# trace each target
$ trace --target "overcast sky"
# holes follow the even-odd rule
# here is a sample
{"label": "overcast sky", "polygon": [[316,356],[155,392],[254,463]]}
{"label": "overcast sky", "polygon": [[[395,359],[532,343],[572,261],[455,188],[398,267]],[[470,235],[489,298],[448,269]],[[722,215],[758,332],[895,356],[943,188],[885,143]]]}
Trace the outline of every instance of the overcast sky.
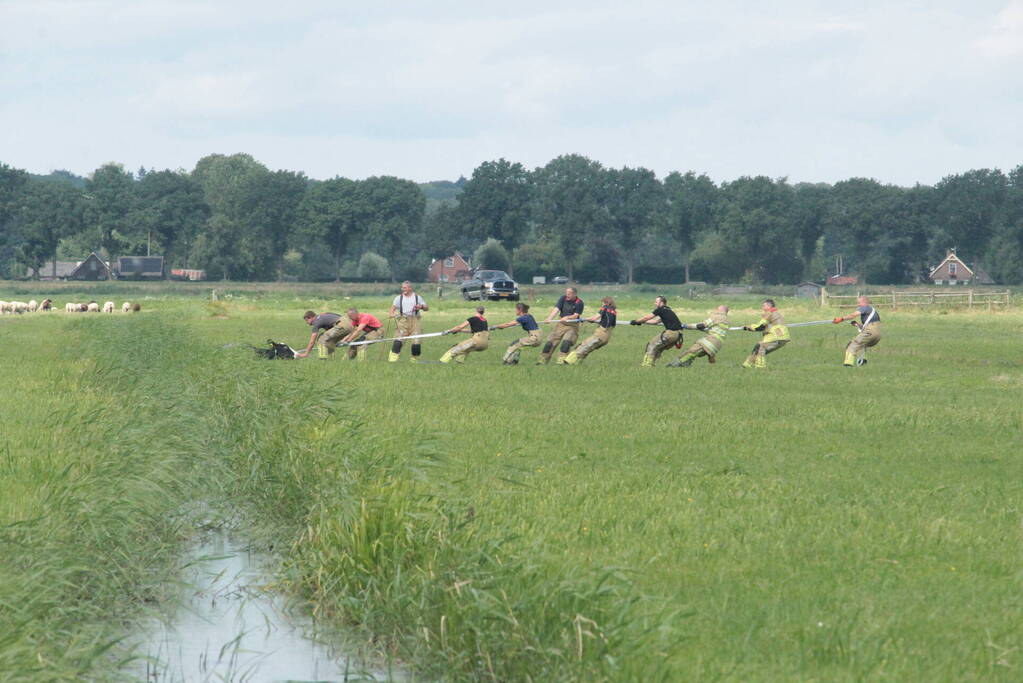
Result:
{"label": "overcast sky", "polygon": [[535,168],[564,153],[581,153],[610,166],[645,166],[662,175],[674,170],[705,172],[718,181],[756,174],[827,183],[859,175],[904,185],[934,183],[947,174],[983,167],[1009,170],[1023,162],[1023,0],[732,3],[599,0],[490,2],[441,0],[367,3],[309,0],[301,3],[204,1],[0,0],[0,162],[41,173],[61,168],[85,175],[109,160],[135,168],[190,168],[209,153],[248,152],[271,168],[302,170],[312,177],[394,175],[421,181],[469,176],[478,163],[503,157]]}

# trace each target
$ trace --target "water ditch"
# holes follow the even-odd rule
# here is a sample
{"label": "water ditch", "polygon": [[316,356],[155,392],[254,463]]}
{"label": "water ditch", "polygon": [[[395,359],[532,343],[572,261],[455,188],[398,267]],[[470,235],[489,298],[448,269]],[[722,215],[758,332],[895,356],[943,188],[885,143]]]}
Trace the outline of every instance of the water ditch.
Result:
{"label": "water ditch", "polygon": [[139,661],[134,674],[153,683],[189,683],[209,681],[259,682],[284,681],[392,681],[406,678],[390,671],[360,669],[358,663],[321,639],[312,620],[271,587],[271,557],[253,550],[243,537],[223,528],[202,531],[185,555],[179,599],[172,613],[144,623],[134,651],[145,659]]}

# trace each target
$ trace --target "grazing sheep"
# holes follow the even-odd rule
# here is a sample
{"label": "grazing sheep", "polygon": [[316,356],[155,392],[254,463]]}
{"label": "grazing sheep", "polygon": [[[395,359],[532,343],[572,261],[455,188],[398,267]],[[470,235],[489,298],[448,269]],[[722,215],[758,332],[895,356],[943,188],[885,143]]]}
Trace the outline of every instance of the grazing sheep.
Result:
{"label": "grazing sheep", "polygon": [[87,312],[88,310],[88,304],[82,303],[80,303],[76,306],[78,306],[78,312]]}
{"label": "grazing sheep", "polygon": [[52,300],[48,298],[42,301],[39,305],[38,311],[52,311]]}
{"label": "grazing sheep", "polygon": [[65,313],[74,313],[78,311],[78,304],[69,302],[65,306]]}
{"label": "grazing sheep", "polygon": [[100,307],[98,303],[94,301],[92,301],[87,304],[87,312],[100,312]]}
{"label": "grazing sheep", "polygon": [[113,313],[115,306],[114,301],[107,301],[103,306],[103,313]]}
{"label": "grazing sheep", "polygon": [[8,302],[0,300],[0,314],[6,313],[6,309]]}
{"label": "grazing sheep", "polygon": [[24,302],[17,301],[13,303],[13,312],[20,314],[28,312],[28,304]]}
{"label": "grazing sheep", "polygon": [[130,302],[125,301],[122,305],[121,309],[123,313],[127,313],[131,311],[132,305]]}
{"label": "grazing sheep", "polygon": [[137,302],[132,305],[132,311],[136,313],[140,311],[141,309],[141,305]]}
{"label": "grazing sheep", "polygon": [[38,305],[37,301],[33,299],[27,305],[27,312],[36,312]]}

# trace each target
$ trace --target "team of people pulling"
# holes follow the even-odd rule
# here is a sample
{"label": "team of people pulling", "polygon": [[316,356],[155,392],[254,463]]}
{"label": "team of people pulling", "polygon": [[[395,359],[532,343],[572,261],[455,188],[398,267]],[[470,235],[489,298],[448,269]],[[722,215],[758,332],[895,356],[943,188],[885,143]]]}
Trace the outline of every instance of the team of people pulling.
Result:
{"label": "team of people pulling", "polygon": [[[630,325],[657,325],[664,328],[647,344],[641,366],[653,367],[664,352],[673,347],[681,349],[683,330],[697,330],[705,334],[667,365],[671,367],[688,367],[701,356],[713,364],[730,330],[761,332],[762,337],[742,364],[743,368],[765,368],[767,355],[784,347],[791,339],[785,320],[772,299],[762,301],[762,318],[753,325],[731,327],[728,306],[720,305],[702,322],[683,324],[663,296],[657,296],[651,313],[630,321]],[[503,365],[519,364],[522,348],[541,346],[540,326],[525,303],[516,303],[516,318],[490,328],[483,306],[476,308],[475,315],[456,326],[438,333],[424,335],[421,331],[421,312],[430,308],[406,280],[392,303],[388,316],[396,321],[396,333],[388,358],[390,362],[398,362],[406,339],[411,342],[411,362],[419,362],[422,350],[420,340],[424,337],[470,332],[470,338],[451,347],[440,358],[441,363],[463,363],[469,353],[485,351],[489,346],[490,331],[520,326],[526,335],[510,343],[502,358]],[[558,364],[575,365],[609,343],[617,323],[617,313],[614,298],[604,297],[597,315],[583,319],[584,305],[575,288],[569,287],[552,308],[542,323],[555,325],[542,345],[537,364],[547,364],[556,351]],[[307,357],[315,344],[320,358],[331,358],[339,346],[346,346],[348,358],[364,360],[369,345],[383,339],[382,323],[374,316],[351,307],[345,315],[307,311],[303,317],[313,330],[306,348],[296,353],[297,358]],[[846,348],[842,365],[851,366],[865,364],[865,349],[875,346],[881,339],[880,316],[867,297],[860,296],[855,313],[830,320],[834,325],[851,320],[859,332]],[[591,336],[577,344],[582,323],[595,323],[597,327]]]}

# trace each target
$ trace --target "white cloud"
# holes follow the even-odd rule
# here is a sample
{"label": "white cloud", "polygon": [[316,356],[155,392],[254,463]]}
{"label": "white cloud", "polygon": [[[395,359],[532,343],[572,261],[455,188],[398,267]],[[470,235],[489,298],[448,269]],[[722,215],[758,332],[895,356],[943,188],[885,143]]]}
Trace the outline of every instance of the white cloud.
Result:
{"label": "white cloud", "polygon": [[827,182],[861,174],[899,183],[933,182],[943,175],[975,166],[1015,166],[1023,137],[1013,124],[1023,112],[1011,58],[1023,43],[1023,0],[1006,6],[870,3],[858,10],[838,11],[833,4],[804,1],[771,8],[739,3],[613,2],[503,3],[438,0],[427,5],[353,7],[323,0],[288,6],[267,2],[41,1],[0,3],[0,160],[39,171],[65,166],[82,174],[113,158],[128,166],[189,167],[207,153],[246,151],[274,167],[304,170],[314,177],[387,173],[422,180],[468,175],[478,163],[503,155],[535,167],[562,153],[581,152],[610,165],[646,165],[663,174],[675,169],[707,171],[719,180],[755,173]]}

